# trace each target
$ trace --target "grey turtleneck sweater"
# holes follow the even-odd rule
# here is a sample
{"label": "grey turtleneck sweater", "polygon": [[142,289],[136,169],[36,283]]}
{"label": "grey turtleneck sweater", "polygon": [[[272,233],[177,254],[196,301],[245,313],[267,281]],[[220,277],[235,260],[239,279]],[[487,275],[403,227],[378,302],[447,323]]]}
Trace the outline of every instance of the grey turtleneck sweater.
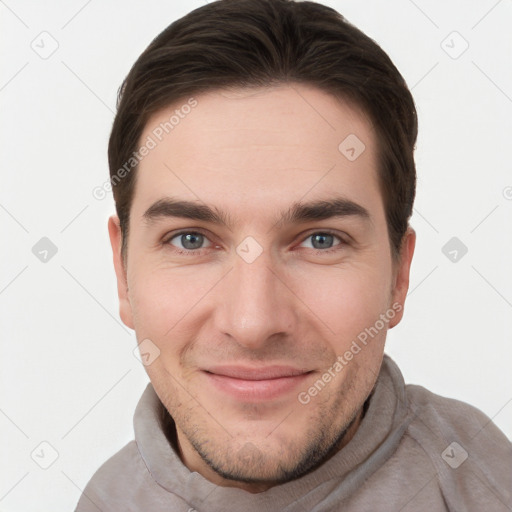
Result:
{"label": "grey turtleneck sweater", "polygon": [[500,430],[480,411],[465,403],[435,395],[420,386],[405,385],[400,370],[386,355],[364,418],[351,441],[335,455],[315,470],[298,479],[272,488],[256,495],[236,488],[218,486],[184,466],[164,432],[162,422],[164,408],[150,383],[147,387],[137,406],[134,417],[135,440],[129,443],[99,468],[84,490],[75,512],[140,512],[246,512],[297,511],[392,512],[483,511],[487,512],[512,511],[512,445]]}

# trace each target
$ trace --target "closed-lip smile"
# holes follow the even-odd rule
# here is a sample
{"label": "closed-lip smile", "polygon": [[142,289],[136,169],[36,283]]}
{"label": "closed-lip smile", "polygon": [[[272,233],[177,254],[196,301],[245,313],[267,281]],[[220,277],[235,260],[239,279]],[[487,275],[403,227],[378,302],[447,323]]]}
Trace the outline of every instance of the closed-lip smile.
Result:
{"label": "closed-lip smile", "polygon": [[220,391],[229,395],[240,401],[247,401],[251,402],[272,400],[289,393],[307,378],[311,371],[290,366],[276,365],[257,367],[230,365],[223,365],[210,367],[202,371],[208,380]]}

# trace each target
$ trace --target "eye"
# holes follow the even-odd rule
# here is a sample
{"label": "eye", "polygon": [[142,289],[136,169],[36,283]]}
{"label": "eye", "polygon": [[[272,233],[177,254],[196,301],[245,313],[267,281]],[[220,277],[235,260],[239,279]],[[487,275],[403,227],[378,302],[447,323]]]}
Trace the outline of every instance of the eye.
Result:
{"label": "eye", "polygon": [[324,232],[317,232],[307,237],[301,245],[306,244],[305,247],[312,248],[318,250],[332,249],[334,247],[341,244],[342,240],[337,236],[333,234]]}
{"label": "eye", "polygon": [[192,251],[200,249],[211,246],[211,243],[206,236],[201,233],[197,232],[183,232],[175,235],[168,239],[167,243],[176,247],[181,250]]}

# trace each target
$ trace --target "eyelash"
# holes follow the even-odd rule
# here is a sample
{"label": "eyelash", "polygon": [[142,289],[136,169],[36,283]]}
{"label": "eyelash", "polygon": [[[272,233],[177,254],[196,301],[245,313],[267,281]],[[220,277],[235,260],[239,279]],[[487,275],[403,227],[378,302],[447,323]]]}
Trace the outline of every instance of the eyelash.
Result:
{"label": "eyelash", "polygon": [[196,255],[201,254],[201,250],[208,248],[202,248],[194,250],[181,249],[169,243],[171,240],[185,234],[199,234],[203,236],[207,239],[213,244],[209,239],[207,235],[200,230],[183,230],[178,232],[174,233],[167,237],[162,242],[164,246],[172,247],[172,250],[178,254],[187,256],[192,255]]}
{"label": "eyelash", "polygon": [[[163,240],[162,245],[172,247],[172,250],[178,254],[188,256],[201,254],[201,250],[209,248],[202,248],[194,250],[181,249],[169,243],[170,241],[184,234],[199,234],[205,237],[211,244],[215,245],[208,237],[205,233],[200,230],[183,230],[172,234]],[[327,229],[328,230],[321,230],[312,232],[302,239],[301,243],[315,235],[321,234],[326,235],[331,235],[339,241],[339,243],[328,249],[324,249],[306,248],[312,250],[319,254],[329,254],[340,250],[344,247],[348,245],[347,241],[337,234]]]}

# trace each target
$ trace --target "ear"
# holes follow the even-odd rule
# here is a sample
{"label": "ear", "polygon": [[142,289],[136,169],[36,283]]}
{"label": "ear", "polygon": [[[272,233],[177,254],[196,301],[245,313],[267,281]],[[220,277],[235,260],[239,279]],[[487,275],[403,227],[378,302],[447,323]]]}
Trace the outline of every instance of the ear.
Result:
{"label": "ear", "polygon": [[121,319],[125,325],[134,330],[132,311],[128,293],[127,274],[121,252],[122,242],[122,236],[119,219],[116,214],[109,217],[108,226],[109,235],[113,253],[113,261],[117,280],[117,284],[120,312]]}
{"label": "ear", "polygon": [[394,276],[392,294],[392,304],[401,305],[400,309],[394,308],[397,313],[393,319],[389,323],[389,328],[396,326],[401,320],[403,316],[405,301],[409,286],[410,269],[415,247],[416,239],[416,232],[409,226],[403,238],[401,247],[399,260],[394,265]]}

